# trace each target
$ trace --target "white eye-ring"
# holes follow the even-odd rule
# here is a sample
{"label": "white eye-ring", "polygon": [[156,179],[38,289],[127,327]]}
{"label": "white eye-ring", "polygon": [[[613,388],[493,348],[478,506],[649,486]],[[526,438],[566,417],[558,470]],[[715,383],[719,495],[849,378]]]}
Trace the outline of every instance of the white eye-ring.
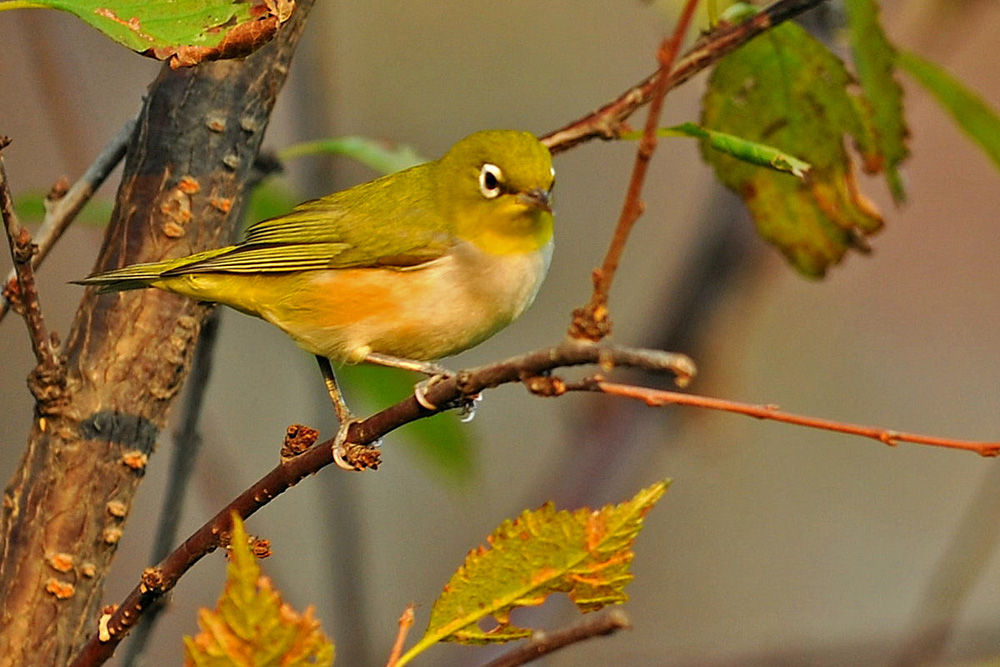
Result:
{"label": "white eye-ring", "polygon": [[495,198],[501,194],[502,190],[502,171],[497,165],[490,163],[485,163],[481,168],[479,176],[479,188],[482,195],[488,199]]}

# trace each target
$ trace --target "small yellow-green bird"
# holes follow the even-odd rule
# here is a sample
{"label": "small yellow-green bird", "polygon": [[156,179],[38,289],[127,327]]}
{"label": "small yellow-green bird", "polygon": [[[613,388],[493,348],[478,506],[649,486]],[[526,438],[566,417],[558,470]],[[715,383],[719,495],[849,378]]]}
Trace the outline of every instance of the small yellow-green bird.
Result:
{"label": "small yellow-green bird", "polygon": [[483,342],[520,316],[534,299],[548,269],[552,252],[553,220],[550,198],[555,176],[549,150],[528,132],[496,130],[478,132],[459,141],[441,158],[297,206],[291,213],[252,225],[240,244],[159,262],[139,264],[89,276],[80,283],[98,285],[103,292],[153,287],[208,302],[220,303],[275,324],[319,360],[345,435],[350,416],[337,389],[328,359],[343,363],[369,362],[436,374],[441,368],[428,362],[452,355]]}

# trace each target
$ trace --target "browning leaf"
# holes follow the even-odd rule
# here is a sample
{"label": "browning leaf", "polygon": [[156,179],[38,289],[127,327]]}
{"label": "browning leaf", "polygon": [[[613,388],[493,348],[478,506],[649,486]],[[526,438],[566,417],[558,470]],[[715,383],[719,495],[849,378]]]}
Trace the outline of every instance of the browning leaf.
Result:
{"label": "browning leaf", "polygon": [[163,60],[169,60],[172,67],[189,66],[205,60],[245,56],[272,38],[278,28],[294,12],[295,0],[173,0],[169,2],[149,2],[145,0],[32,0],[32,6],[42,6],[69,12],[96,28],[112,39],[140,54]]}
{"label": "browning leaf", "polygon": [[[628,568],[633,558],[632,543],[642,527],[644,516],[667,489],[665,480],[642,490],[630,501],[596,510],[559,511],[550,503],[534,511],[525,511],[514,521],[504,521],[488,539],[488,544],[471,551],[435,603],[425,636],[397,663],[400,667],[429,645],[439,641],[479,644],[509,641],[530,636],[532,630],[515,626],[510,621],[510,613],[517,607],[540,605],[551,593],[566,592],[582,612],[595,611],[607,605],[624,602],[627,598],[624,587],[633,577]],[[497,626],[485,632],[478,624],[489,617],[495,619]]]}
{"label": "browning leaf", "polygon": [[857,99],[847,91],[853,80],[839,59],[796,24],[784,23],[724,58],[714,70],[704,100],[702,125],[752,141],[770,145],[804,160],[813,166],[805,180],[771,170],[761,169],[711,149],[706,141],[702,142],[703,157],[711,164],[720,180],[744,199],[762,236],[782,251],[800,272],[813,277],[822,276],[830,265],[839,261],[848,249],[867,250],[866,236],[880,229],[883,220],[873,204],[857,190],[852,161],[845,147],[845,135],[860,140],[868,136]]}
{"label": "browning leaf", "polygon": [[312,606],[301,615],[282,601],[280,593],[273,590],[269,577],[263,576],[249,545],[242,521],[234,513],[229,566],[226,585],[215,610],[200,609],[198,621],[201,631],[195,638],[185,637],[185,666],[190,667],[309,667],[333,665],[334,646],[324,635],[318,621],[314,619]]}

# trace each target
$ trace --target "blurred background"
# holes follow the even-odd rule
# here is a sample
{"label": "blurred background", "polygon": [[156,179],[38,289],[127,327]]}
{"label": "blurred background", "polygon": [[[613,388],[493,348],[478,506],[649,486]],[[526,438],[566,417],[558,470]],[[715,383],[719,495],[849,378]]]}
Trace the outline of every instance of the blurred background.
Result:
{"label": "blurred background", "polygon": [[[1000,655],[1000,560],[992,554],[1000,512],[1000,470],[992,459],[912,445],[889,448],[872,441],[686,408],[650,409],[620,399],[576,395],[541,400],[512,385],[488,393],[469,431],[475,444],[475,471],[456,483],[414,455],[405,429],[387,438],[378,473],[349,474],[329,468],[280,497],[248,522],[250,532],[270,539],[275,554],[262,565],[294,607],[313,604],[344,665],[384,664],[404,605],[417,603],[417,637],[439,592],[463,557],[505,518],[551,499],[568,508],[622,501],[659,478],[674,480],[638,539],[628,611],[633,631],[568,649],[544,662],[549,665],[912,665],[947,628],[943,663]],[[904,80],[913,154],[904,170],[910,200],[897,210],[878,180],[861,184],[888,220],[869,257],[850,256],[823,281],[803,280],[755,236],[739,202],[715,184],[692,140],[662,140],[646,184],[646,213],[635,230],[610,299],[617,343],[673,348],[694,355],[702,372],[691,390],[836,419],[953,437],[998,439],[1000,360],[1000,176],[921,89]],[[512,0],[501,5],[432,0],[346,0],[316,5],[264,144],[273,150],[301,140],[348,134],[406,143],[431,158],[476,129],[510,126],[544,134],[608,101],[655,69],[655,48],[673,18],[673,4]],[[15,197],[45,192],[60,174],[75,180],[138,106],[159,65],[115,45],[67,13],[27,10],[0,14],[0,132],[14,139],[4,155]],[[274,327],[225,311],[203,419],[204,448],[181,524],[184,536],[274,465],[286,425],[308,422],[333,435],[332,415],[314,361]],[[601,260],[624,196],[635,144],[593,142],[557,156],[557,249],[549,277],[532,309],[518,322],[480,347],[447,362],[452,369],[483,363],[562,340],[571,311],[590,296],[589,272]],[[989,0],[885,0],[882,19],[892,40],[941,64],[1000,109],[1000,5]],[[9,479],[26,440],[33,406],[24,381],[33,363],[22,322],[10,316],[0,326],[0,478]],[[66,333],[82,290],[66,282],[88,274],[100,246],[101,227],[84,223],[72,228],[39,272],[41,302],[51,328]],[[170,428],[164,431],[129,520],[105,599],[120,601],[146,566],[171,448]],[[183,578],[153,640],[149,664],[179,664],[182,633],[194,634],[196,607],[214,605],[222,584],[225,559],[214,553]],[[374,174],[346,160],[311,158],[296,161],[284,178],[304,199],[354,184]],[[668,95],[665,125],[697,119],[704,75]],[[417,665],[480,665],[491,651],[442,645],[424,654]],[[513,620],[553,629],[575,619],[563,598]],[[809,20],[836,41],[839,15],[835,4]],[[662,378],[620,376],[658,386]],[[116,178],[99,195],[110,202]]]}

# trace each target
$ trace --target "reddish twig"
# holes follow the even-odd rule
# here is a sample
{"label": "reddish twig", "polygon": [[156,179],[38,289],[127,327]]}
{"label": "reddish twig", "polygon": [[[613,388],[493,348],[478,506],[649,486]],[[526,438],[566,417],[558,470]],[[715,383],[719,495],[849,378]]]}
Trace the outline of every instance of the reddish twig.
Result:
{"label": "reddish twig", "polygon": [[784,412],[773,405],[751,404],[678,392],[605,382],[599,380],[570,388],[591,389],[607,394],[637,399],[655,407],[674,404],[692,406],[734,413],[791,424],[870,438],[891,446],[908,443],[971,451],[985,457],[995,457],[1000,455],[1000,442],[972,441],[923,435],[849,423]]}
{"label": "reddish twig", "polygon": [[[245,519],[303,479],[332,463],[334,439],[329,439],[296,456],[286,459],[229,503],[156,566],[146,570],[140,583],[101,625],[101,632],[95,634],[85,643],[72,663],[73,667],[92,667],[104,663],[149,606],[175,586],[180,577],[200,559],[220,546],[221,536],[230,531],[233,512]],[[693,362],[687,356],[659,351],[567,341],[557,346],[542,349],[462,372],[427,387],[423,397],[432,405],[447,406],[469,399],[484,390],[504,384],[530,380],[561,367],[595,364],[606,370],[619,366],[672,373],[683,383],[696,373]],[[405,424],[436,413],[424,407],[412,396],[352,426],[348,435],[349,442],[355,445],[369,444]]]}
{"label": "reddish twig", "polygon": [[[3,157],[0,154],[0,210],[14,266],[16,281],[5,286],[4,297],[11,302],[15,309],[25,320],[34,354],[39,365],[54,365],[57,356],[55,341],[49,337],[39,303],[32,266],[32,258],[37,249],[32,240],[30,233],[20,225],[16,215],[7,179]],[[0,152],[11,142],[8,138],[0,136]]]}
{"label": "reddish twig", "polygon": [[594,289],[589,303],[585,306],[575,310],[568,334],[574,339],[601,340],[610,332],[611,324],[607,309],[608,296],[613,278],[632,227],[641,215],[644,209],[641,194],[649,164],[657,144],[657,131],[667,88],[669,74],[682,40],[686,34],[698,2],[694,0],[688,0],[671,35],[665,38],[658,49],[657,56],[659,67],[652,86],[650,106],[643,134],[640,140],[625,201],[612,239],[602,265],[593,272]]}
{"label": "reddish twig", "polygon": [[578,642],[601,636],[606,636],[631,627],[628,617],[621,609],[613,609],[606,614],[590,614],[582,617],[572,624],[554,631],[537,633],[530,640],[487,664],[483,667],[516,667],[533,661],[543,656]]}

